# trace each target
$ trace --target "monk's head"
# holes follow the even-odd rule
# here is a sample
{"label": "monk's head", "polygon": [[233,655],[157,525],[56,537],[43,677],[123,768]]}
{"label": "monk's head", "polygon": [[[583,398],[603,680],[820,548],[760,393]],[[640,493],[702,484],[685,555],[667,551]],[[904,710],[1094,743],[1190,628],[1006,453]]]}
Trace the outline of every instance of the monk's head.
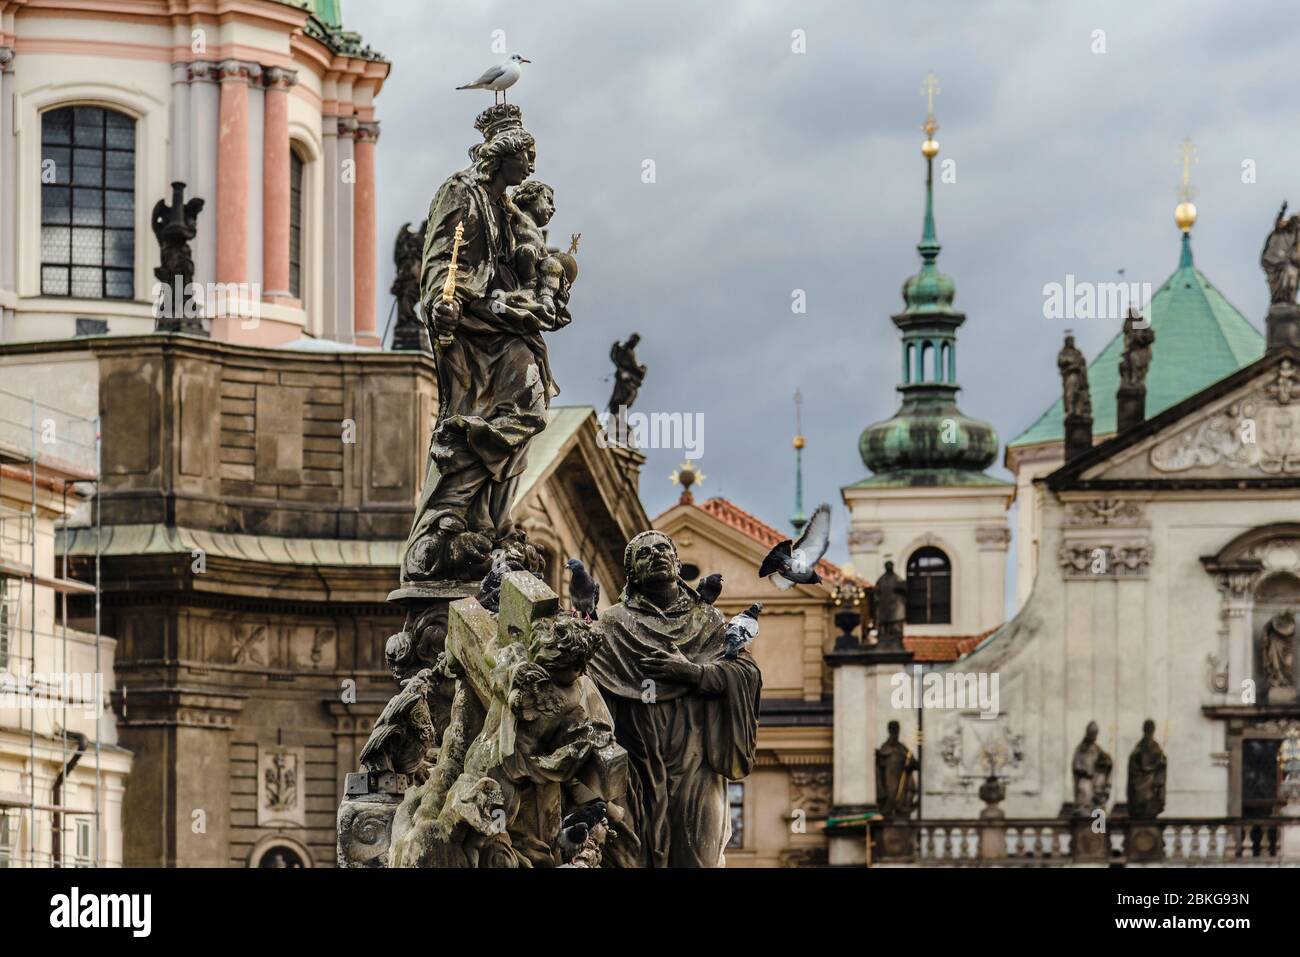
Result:
{"label": "monk's head", "polygon": [[624,558],[626,575],[629,589],[643,588],[660,589],[676,582],[681,570],[676,548],[671,538],[661,532],[647,531],[637,535],[627,545]]}

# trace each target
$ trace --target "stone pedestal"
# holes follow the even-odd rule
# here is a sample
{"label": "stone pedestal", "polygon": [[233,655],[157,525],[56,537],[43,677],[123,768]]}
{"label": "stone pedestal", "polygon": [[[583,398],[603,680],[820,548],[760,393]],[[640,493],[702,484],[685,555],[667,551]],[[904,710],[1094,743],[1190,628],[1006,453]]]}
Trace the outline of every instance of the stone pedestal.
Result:
{"label": "stone pedestal", "polygon": [[374,868],[387,867],[393,820],[409,782],[406,776],[391,773],[377,774],[362,771],[346,774],[344,799],[337,812],[337,865],[342,868]]}
{"label": "stone pedestal", "polygon": [[[876,809],[875,748],[885,738],[888,721],[899,720],[904,741],[915,735],[915,710],[895,712],[889,707],[892,677],[911,663],[912,653],[899,649],[880,651],[858,645],[838,648],[824,657],[834,674],[834,711],[833,744],[835,769],[831,817],[851,817]],[[910,839],[893,831],[883,836],[877,823],[868,836],[860,826],[842,828],[828,833],[830,865],[835,866],[864,866],[868,864],[867,840],[874,839],[875,849],[870,856],[872,864],[901,850],[905,843],[910,856]]]}
{"label": "stone pedestal", "polygon": [[1287,303],[1276,303],[1270,306],[1266,319],[1267,346],[1269,350],[1285,346],[1300,349],[1300,306]]}
{"label": "stone pedestal", "polygon": [[1134,389],[1120,386],[1117,392],[1117,430],[1121,433],[1134,426],[1142,423],[1145,419],[1145,405],[1146,393],[1145,388]]}
{"label": "stone pedestal", "polygon": [[1162,827],[1157,822],[1147,821],[1143,822],[1130,822],[1127,827],[1127,858],[1130,863],[1154,863],[1163,862],[1165,857]]}
{"label": "stone pedestal", "polygon": [[1064,422],[1064,457],[1067,462],[1084,452],[1092,448],[1092,435],[1093,421],[1090,416],[1066,415]]}
{"label": "stone pedestal", "polygon": [[905,822],[894,822],[886,821],[872,824],[870,831],[873,845],[871,855],[871,864],[911,863],[916,860],[913,828]]}
{"label": "stone pedestal", "polygon": [[1108,835],[1104,830],[1100,832],[1094,830],[1094,819],[1090,816],[1074,816],[1071,821],[1071,849],[1072,859],[1077,863],[1106,863],[1109,859],[1109,842]]}

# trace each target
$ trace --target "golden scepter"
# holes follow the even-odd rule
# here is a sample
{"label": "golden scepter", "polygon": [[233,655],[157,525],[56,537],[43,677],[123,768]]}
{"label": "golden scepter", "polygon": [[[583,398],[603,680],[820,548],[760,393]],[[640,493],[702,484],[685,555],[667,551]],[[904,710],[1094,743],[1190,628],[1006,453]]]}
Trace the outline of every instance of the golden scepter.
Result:
{"label": "golden scepter", "polygon": [[[458,266],[458,255],[463,239],[463,222],[458,222],[454,235],[453,246],[447,276],[443,286],[441,297],[443,303],[450,303],[454,301]],[[454,340],[453,334],[438,335],[438,343],[443,346],[449,346]]]}

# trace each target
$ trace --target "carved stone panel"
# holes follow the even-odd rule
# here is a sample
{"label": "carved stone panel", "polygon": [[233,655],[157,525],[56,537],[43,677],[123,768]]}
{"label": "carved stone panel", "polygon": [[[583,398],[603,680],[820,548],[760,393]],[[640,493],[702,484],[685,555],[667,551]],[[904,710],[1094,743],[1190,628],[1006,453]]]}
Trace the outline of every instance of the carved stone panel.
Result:
{"label": "carved stone panel", "polygon": [[826,817],[829,812],[832,790],[832,770],[828,767],[814,767],[810,768],[795,768],[790,771],[790,794],[791,808],[801,810],[810,818]]}
{"label": "carved stone panel", "polygon": [[255,475],[259,483],[297,485],[303,482],[303,432],[304,390],[295,387],[258,385],[256,389],[255,412],[256,421],[255,444]]}
{"label": "carved stone panel", "polygon": [[258,746],[257,806],[257,826],[305,826],[306,803],[305,796],[305,749],[300,747]]}

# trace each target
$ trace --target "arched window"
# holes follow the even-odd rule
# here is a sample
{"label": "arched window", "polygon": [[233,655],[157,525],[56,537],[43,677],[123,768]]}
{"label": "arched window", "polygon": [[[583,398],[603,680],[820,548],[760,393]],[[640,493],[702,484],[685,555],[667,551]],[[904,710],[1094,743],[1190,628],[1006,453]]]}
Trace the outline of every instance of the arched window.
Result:
{"label": "arched window", "polygon": [[302,295],[301,285],[302,267],[304,162],[296,149],[290,149],[290,208],[289,293],[295,298],[301,299]]}
{"label": "arched window", "polygon": [[908,560],[906,572],[907,596],[907,624],[947,624],[951,622],[951,566],[949,560],[942,550],[931,546],[926,546],[916,551]]}
{"label": "arched window", "polygon": [[135,149],[135,121],[130,116],[95,106],[71,106],[46,111],[41,118],[42,154],[41,295],[96,299],[134,299]]}

